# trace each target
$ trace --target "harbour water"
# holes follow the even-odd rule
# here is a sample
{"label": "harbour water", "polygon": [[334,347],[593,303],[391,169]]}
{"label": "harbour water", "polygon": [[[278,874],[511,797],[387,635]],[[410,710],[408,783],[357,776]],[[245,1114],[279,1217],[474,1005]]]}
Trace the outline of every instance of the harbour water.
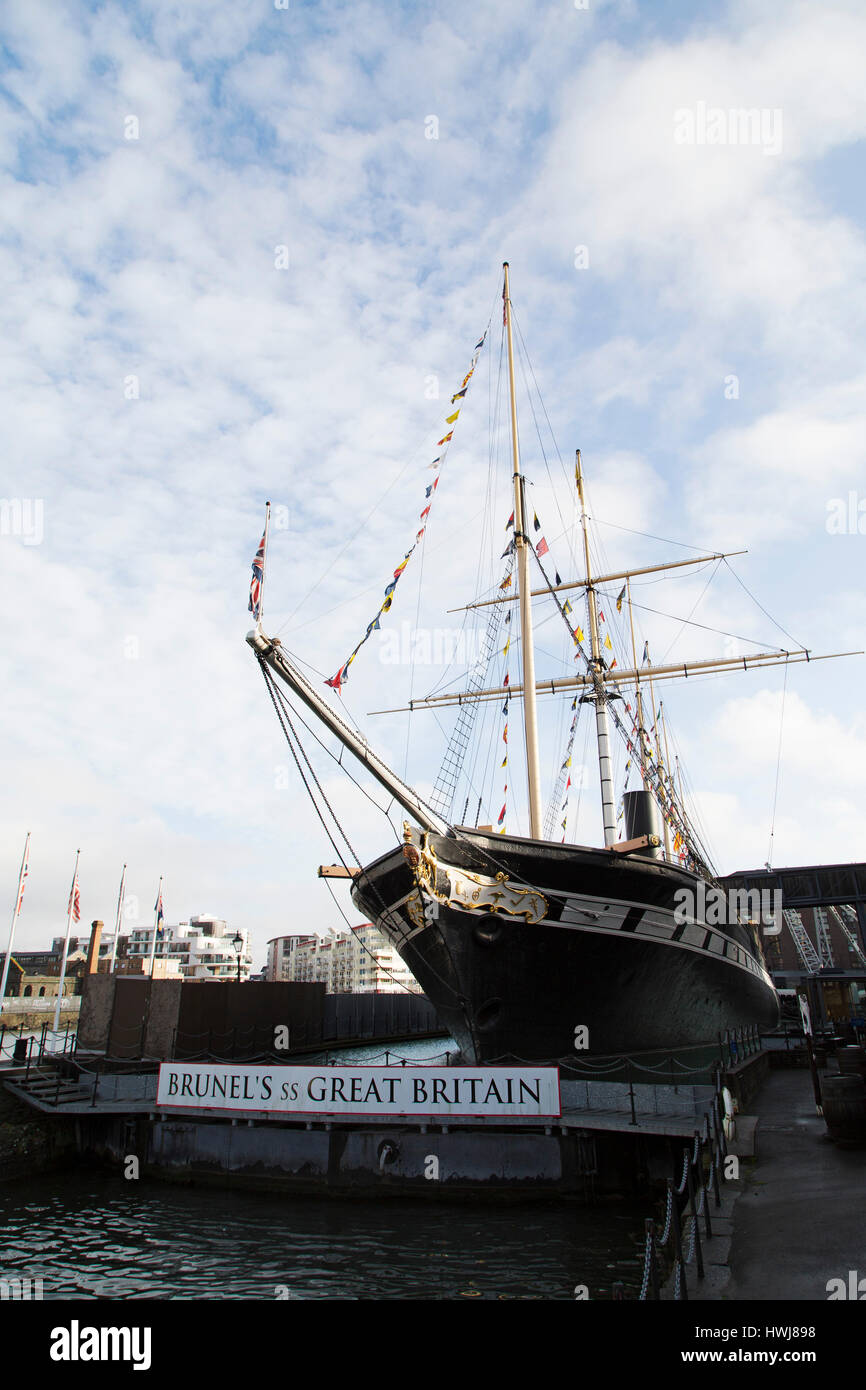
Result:
{"label": "harbour water", "polygon": [[[0,1280],[40,1280],[43,1299],[114,1300],[287,1299],[291,1300],[574,1299],[577,1286],[586,1286],[591,1299],[610,1299],[615,1281],[624,1282],[626,1297],[636,1297],[642,1268],[643,1227],[648,1202],[581,1204],[462,1201],[453,1204],[410,1199],[381,1200],[259,1193],[126,1179],[118,1172],[82,1163],[76,1168],[0,1185]],[[298,1060],[328,1063],[423,1066],[457,1056],[457,1044],[446,1036],[401,1042],[386,1050],[381,1044],[331,1049]]]}
{"label": "harbour water", "polygon": [[0,1279],[41,1279],[43,1299],[239,1299],[432,1300],[464,1298],[570,1300],[578,1285],[586,1285],[591,1299],[610,1299],[613,1282],[624,1280],[627,1298],[635,1296],[639,1280],[646,1204],[600,1206],[445,1204],[410,1200],[370,1201],[287,1196],[174,1186],[91,1170],[78,1170],[0,1186]]}

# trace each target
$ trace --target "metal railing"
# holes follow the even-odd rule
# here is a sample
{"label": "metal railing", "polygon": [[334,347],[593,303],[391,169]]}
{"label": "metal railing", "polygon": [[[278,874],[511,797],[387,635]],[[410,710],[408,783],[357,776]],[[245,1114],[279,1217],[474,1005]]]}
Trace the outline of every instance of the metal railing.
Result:
{"label": "metal railing", "polygon": [[[703,1239],[712,1240],[711,1202],[717,1210],[721,1205],[721,1182],[725,1180],[724,1163],[727,1153],[724,1126],[725,1109],[722,1091],[722,1070],[718,1068],[715,1079],[715,1093],[710,1111],[705,1117],[704,1134],[695,1129],[692,1145],[684,1148],[681,1174],[678,1184],[671,1177],[667,1182],[665,1221],[660,1235],[654,1219],[646,1219],[643,1277],[639,1297],[641,1301],[658,1300],[661,1295],[663,1251],[671,1264],[675,1301],[688,1301],[687,1266],[694,1261],[697,1279],[704,1279]],[[690,1222],[688,1251],[683,1252],[686,1225]]]}

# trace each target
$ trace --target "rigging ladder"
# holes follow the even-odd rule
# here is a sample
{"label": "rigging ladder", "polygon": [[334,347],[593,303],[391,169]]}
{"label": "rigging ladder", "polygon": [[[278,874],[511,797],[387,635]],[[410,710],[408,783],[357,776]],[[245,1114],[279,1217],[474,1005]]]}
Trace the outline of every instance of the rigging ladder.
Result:
{"label": "rigging ladder", "polygon": [[449,820],[453,812],[453,803],[473,729],[479,703],[473,696],[482,690],[490,663],[498,644],[500,628],[502,624],[502,608],[498,606],[491,609],[483,639],[481,652],[468,677],[466,694],[458,709],[458,715],[430,799],[430,806]]}

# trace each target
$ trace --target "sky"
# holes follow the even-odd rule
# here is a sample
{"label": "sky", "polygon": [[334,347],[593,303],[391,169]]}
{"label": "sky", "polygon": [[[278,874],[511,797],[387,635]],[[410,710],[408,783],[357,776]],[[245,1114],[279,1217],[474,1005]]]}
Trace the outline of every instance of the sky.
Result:
{"label": "sky", "polygon": [[[556,569],[579,578],[572,456],[582,449],[597,563],[616,569],[723,550],[747,554],[634,585],[636,623],[658,662],[802,646],[814,653],[860,651],[864,644],[864,174],[866,13],[858,0],[674,4],[618,0],[451,3],[66,3],[51,12],[14,0],[3,9],[1,93],[3,457],[0,545],[4,751],[0,870],[10,917],[25,834],[32,832],[30,872],[15,944],[38,950],[63,929],[75,853],[80,849],[82,923],[114,920],[121,865],[128,864],[124,924],[150,921],[161,875],[167,921],[209,911],[252,933],[257,966],[271,936],[358,921],[343,884],[330,893],[315,871],[335,858],[295,770],[246,638],[251,561],[272,501],[264,619],[322,689],[360,639],[417,530],[437,439],[481,332],[490,331],[440,476],[426,533],[400,581],[394,606],[352,667],[342,706],[391,766],[429,794],[453,724],[454,710],[380,716],[457,675],[412,654],[416,633],[447,638],[462,629],[457,609],[495,586],[510,505],[508,444],[492,406],[500,380],[501,262],[509,260],[519,343],[518,398],[522,467]],[[719,871],[866,858],[864,656],[668,685],[661,694],[692,802]],[[360,789],[307,737],[316,770],[352,845],[365,861],[392,848],[395,832],[367,798],[387,801],[362,775]],[[568,838],[600,844],[597,781],[582,719],[572,761],[587,769],[568,813]],[[496,819],[502,799],[498,708],[478,727],[481,822]],[[571,716],[568,701],[541,701],[543,797],[552,796]],[[538,607],[539,676],[573,671],[566,635]],[[512,707],[507,828],[527,833],[517,705]],[[629,656],[627,627],[608,615],[620,667]]]}

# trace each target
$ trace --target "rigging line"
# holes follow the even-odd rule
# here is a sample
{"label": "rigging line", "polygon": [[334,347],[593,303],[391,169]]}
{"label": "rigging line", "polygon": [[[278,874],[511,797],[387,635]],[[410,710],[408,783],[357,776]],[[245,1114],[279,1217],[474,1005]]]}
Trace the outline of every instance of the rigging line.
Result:
{"label": "rigging line", "polygon": [[[340,708],[345,714],[345,721],[363,741],[367,741],[361,724],[355,716],[351,714],[345,699],[345,695],[340,691]],[[293,663],[306,668],[325,681],[324,673],[307,660],[301,657],[289,648],[283,645],[283,650],[288,654]]]}
{"label": "rigging line", "polygon": [[[644,604],[639,603],[632,599],[631,606],[669,619],[684,625],[692,626],[721,635],[731,637],[758,646],[766,646],[771,647],[780,652],[786,650],[768,641],[764,642],[758,639],[754,639],[696,622],[690,619],[683,619],[677,615],[672,615]],[[602,595],[608,600],[616,598],[612,590],[603,590],[598,587],[597,592]]]}
{"label": "rigging line", "polygon": [[388,495],[402,478],[408,469],[415,465],[417,458],[422,452],[423,446],[419,446],[378,500],[356,530],[352,534],[312,586],[306,593],[289,616],[274,635],[278,636],[319,587],[346,551],[358,537],[381,506]]}
{"label": "rigging line", "polygon": [[674,540],[620,525],[591,516],[587,518],[597,525],[606,526],[629,533],[660,541],[664,543],[694,550],[703,550],[712,549],[712,546],[693,545],[680,541]]}
{"label": "rigging line", "polygon": [[[357,590],[349,597],[330,608],[309,618],[291,629],[290,636],[302,631],[309,626],[320,622],[346,606],[377,591],[381,591],[381,585],[375,581],[362,590]],[[479,517],[483,516],[483,509],[479,509],[473,516],[465,520],[462,525],[457,528],[457,533],[474,526]],[[455,532],[453,532],[438,544],[431,547],[434,553],[448,546],[453,549],[453,540]],[[280,626],[275,636],[279,635],[291,620],[294,613]],[[297,607],[294,612],[298,611]]]}
{"label": "rigging line", "polygon": [[785,703],[787,680],[787,665],[786,663],[781,705],[779,738],[773,807],[767,861],[768,865],[772,865],[773,859],[775,824],[779,786],[781,762]]}
{"label": "rigging line", "polygon": [[[419,627],[423,574],[424,559],[426,550],[426,534],[427,528],[425,524],[419,559],[415,625],[415,634],[419,632]],[[410,745],[410,737],[412,725],[412,711],[410,707],[409,716],[406,725],[406,738],[404,754],[403,780],[407,780]],[[415,663],[414,649],[410,654],[409,669],[410,706],[414,695]]]}
{"label": "rigging line", "polygon": [[567,481],[568,476],[555,433],[544,402],[544,398],[539,386],[531,359],[525,344],[517,317],[512,304],[512,319],[517,329],[521,347],[531,374],[540,405],[547,423],[553,445]]}
{"label": "rigging line", "polygon": [[351,925],[347,916],[337,898],[330,879],[326,877],[324,881],[331,895],[335,905],[346,923],[348,930],[353,933],[355,939],[362,948],[377,964],[377,969],[388,975],[394,984],[408,993],[415,994],[407,985],[401,981],[386,967],[378,965],[378,958],[357,934],[357,929]]}
{"label": "rigging line", "polygon": [[672,639],[665,651],[659,664],[663,664],[682,634],[683,628],[690,623],[692,615],[700,605],[710,585],[717,574],[720,567],[720,562],[708,577],[705,585],[698,598],[690,611],[689,618],[681,621],[681,626],[680,630]]}
{"label": "rigging line", "polygon": [[798,643],[801,648],[805,650],[805,644],[801,642],[785,629],[782,626],[760,603],[747,587],[740,577],[725,558],[724,562],[733,576],[752,600],[776,627],[792,640]]}
{"label": "rigging line", "polygon": [[[681,835],[693,860],[702,872],[713,878],[717,876],[711,862],[709,854],[697,832],[692,833],[687,826],[675,797],[671,796],[659,768],[651,764],[654,794],[666,819]],[[536,549],[532,546],[532,552],[537,566],[552,597],[567,627],[571,630],[563,606],[555,592]],[[621,736],[628,744],[630,733],[609,697],[607,701],[609,715]],[[601,692],[601,681],[594,665],[580,647],[579,652],[589,673],[593,676],[593,684],[598,696]],[[616,681],[613,693],[625,698]]]}
{"label": "rigging line", "polygon": [[[336,854],[344,868],[349,873],[349,867],[326,823],[303,771],[296,750],[288,733],[283,717],[284,713],[298,748],[302,754],[324,802],[330,812],[334,822],[354,859],[359,871],[353,878],[363,878],[372,896],[378,900],[383,917],[387,917],[389,910],[378,888],[362,865],[329,802],[292,724],[288,710],[281,711],[276,699],[273,677],[264,660],[259,657],[259,663],[276,713],[297,768],[314,809]],[[449,983],[430,967],[439,982],[463,1006],[461,998]],[[440,927],[440,933],[447,951],[447,943]]]}
{"label": "rigging line", "polygon": [[[530,368],[542,408],[543,401],[519,325],[512,309],[512,317],[517,329],[521,351],[518,355],[525,389],[540,446],[545,469],[550,485],[556,509],[563,529],[560,537],[565,537],[572,564],[576,567],[575,547],[573,537],[574,533],[573,528],[567,527],[559,503],[558,493],[554,483],[544,446],[526,373],[526,363]],[[564,464],[548,418],[548,422],[556,451],[563,469]]]}
{"label": "rigging line", "polygon": [[[336,755],[318,735],[314,729],[307,723],[303,715],[295,706],[289,705],[294,715],[324,752],[336,763],[354,785],[389,822],[394,830],[396,843],[401,844],[400,836],[390,819],[390,807],[393,802],[393,796],[388,808],[381,806],[365,787],[352,773],[348,766],[343,762],[344,746],[340,745],[340,754]],[[287,698],[282,690],[277,690],[278,698],[288,704]]]}
{"label": "rigging line", "polygon": [[[279,629],[274,636],[278,636],[324,580],[348,548],[365,528],[372,517],[409,468],[414,466],[419,456],[423,454],[427,444],[420,443],[391,483],[381,495],[366,517],[340,550]],[[486,338],[493,316],[492,311],[483,334]]]}

